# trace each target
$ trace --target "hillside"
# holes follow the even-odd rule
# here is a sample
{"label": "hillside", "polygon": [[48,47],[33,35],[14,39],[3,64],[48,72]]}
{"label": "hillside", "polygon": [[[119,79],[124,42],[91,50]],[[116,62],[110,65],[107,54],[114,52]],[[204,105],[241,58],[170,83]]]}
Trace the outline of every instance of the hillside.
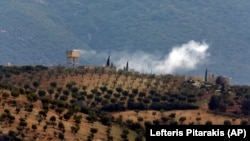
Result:
{"label": "hillside", "polygon": [[[210,55],[206,62],[189,71],[190,74],[202,74],[207,66],[212,73],[220,75],[225,75],[231,77],[234,83],[248,83],[249,77],[248,73],[250,70],[248,63],[250,59],[248,54],[250,21],[248,14],[250,2],[246,0],[238,1],[229,0],[213,1],[166,1],[161,0],[156,2],[148,0],[140,1],[136,1],[130,0],[126,1],[106,0],[102,1],[80,0],[74,0],[70,1],[66,0],[55,1],[45,0],[1,0],[0,19],[0,64],[6,65],[9,62],[13,64],[33,64],[50,65],[65,64],[65,51],[69,49],[81,49],[83,54],[81,60],[82,65],[102,65],[104,60],[109,54],[117,60],[128,55],[127,59],[137,55],[138,51],[142,51],[146,54],[161,58],[168,54],[174,46],[179,46],[186,43],[191,40],[199,42],[206,41],[210,47],[208,51]],[[128,53],[122,56],[117,54],[124,52]]]}
{"label": "hillside", "polygon": [[65,68],[61,66],[54,67],[38,66],[14,66],[10,67],[0,66],[0,99],[1,107],[0,114],[0,127],[1,134],[7,138],[17,140],[37,140],[41,141],[48,140],[66,140],[121,141],[125,140],[134,141],[145,141],[145,126],[149,124],[176,125],[184,124],[187,125],[208,125],[206,124],[222,125],[235,124],[248,125],[250,112],[249,107],[249,95],[250,87],[242,85],[228,85],[222,81],[217,81],[217,85],[207,82],[190,79],[182,79],[185,77],[172,75],[150,75],[121,70],[117,70],[107,67],[84,67],[73,70]]}

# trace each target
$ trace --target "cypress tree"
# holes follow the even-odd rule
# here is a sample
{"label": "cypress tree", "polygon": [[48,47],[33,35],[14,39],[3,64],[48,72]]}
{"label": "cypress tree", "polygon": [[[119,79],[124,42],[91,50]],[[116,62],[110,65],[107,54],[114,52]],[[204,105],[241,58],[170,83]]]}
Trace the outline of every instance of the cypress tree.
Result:
{"label": "cypress tree", "polygon": [[110,66],[110,57],[109,55],[107,61],[106,66],[110,67],[108,66]]}
{"label": "cypress tree", "polygon": [[127,61],[126,67],[126,71],[130,70],[129,69],[129,66]]}
{"label": "cypress tree", "polygon": [[205,78],[204,79],[206,83],[207,81],[207,76],[208,78],[207,73],[207,67],[205,73]]}

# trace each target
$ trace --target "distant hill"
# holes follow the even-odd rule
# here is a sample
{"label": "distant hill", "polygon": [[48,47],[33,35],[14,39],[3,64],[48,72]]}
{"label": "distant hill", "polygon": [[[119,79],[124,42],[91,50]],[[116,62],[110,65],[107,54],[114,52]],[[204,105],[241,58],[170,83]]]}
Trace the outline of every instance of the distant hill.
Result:
{"label": "distant hill", "polygon": [[117,56],[122,58],[124,54],[116,55],[124,51],[128,55],[134,55],[138,51],[143,51],[143,53],[162,58],[171,51],[172,47],[184,44],[192,40],[199,42],[205,42],[209,44],[208,52],[211,55],[206,58],[207,62],[200,65],[196,68],[184,73],[197,74],[204,74],[207,67],[209,72],[218,75],[225,75],[232,78],[233,83],[242,84],[248,84],[250,79],[248,72],[250,72],[250,68],[248,64],[250,60],[248,47],[250,43],[249,37],[250,29],[250,24],[249,11],[250,2],[246,0],[236,1],[231,0],[209,1],[202,0],[198,1],[194,0],[184,1],[179,0],[173,1],[160,0],[156,1],[146,0],[140,1],[126,0],[104,0],[100,1],[86,0],[17,0],[1,0],[0,19],[0,64],[6,64],[9,62],[13,64],[42,64],[49,65],[61,64],[65,65],[66,61],[65,54],[66,50],[73,49],[78,49],[82,50],[81,65],[100,65],[104,64],[109,54],[117,62]]}

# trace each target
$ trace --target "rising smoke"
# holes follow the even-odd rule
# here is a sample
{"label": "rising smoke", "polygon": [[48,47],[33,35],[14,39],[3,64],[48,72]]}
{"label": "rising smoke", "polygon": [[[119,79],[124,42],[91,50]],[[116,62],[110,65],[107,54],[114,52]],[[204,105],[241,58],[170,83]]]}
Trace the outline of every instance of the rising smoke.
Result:
{"label": "rising smoke", "polygon": [[202,43],[191,40],[187,43],[180,46],[174,46],[170,52],[170,53],[166,55],[162,58],[158,57],[160,55],[155,55],[139,51],[132,54],[124,53],[123,52],[121,56],[125,56],[119,59],[117,57],[115,64],[118,64],[117,68],[122,68],[126,61],[129,61],[129,67],[137,71],[145,73],[149,73],[151,72],[157,74],[168,74],[185,72],[197,69],[197,67],[203,63],[205,63],[206,59],[209,55],[209,53],[207,53],[209,46],[207,43],[203,42]]}
{"label": "rising smoke", "polygon": [[204,43],[201,43],[193,41],[189,41],[189,42],[180,46],[178,46],[174,47],[170,53],[166,56],[164,60],[160,61],[159,62],[155,68],[155,72],[158,73],[172,73],[177,72],[194,70],[195,69],[200,65],[206,61],[205,59],[210,55],[207,52],[208,48],[209,48],[208,44]]}
{"label": "rising smoke", "polygon": [[[123,52],[114,52],[110,53],[111,57],[111,61],[113,61],[113,62],[118,69],[123,69],[127,62],[129,62],[129,68],[142,73],[166,74],[181,73],[197,69],[198,66],[206,62],[206,60],[209,55],[207,51],[209,47],[208,43],[202,42],[197,42],[192,40],[187,43],[183,44],[179,46],[174,46],[170,52],[164,56],[162,58],[160,55],[147,53],[142,51],[137,51],[133,53],[129,53],[125,51]],[[80,51],[85,54],[86,59],[90,57],[93,59],[102,59],[104,64],[106,59],[108,55],[107,53],[101,53],[101,54],[94,51]]]}

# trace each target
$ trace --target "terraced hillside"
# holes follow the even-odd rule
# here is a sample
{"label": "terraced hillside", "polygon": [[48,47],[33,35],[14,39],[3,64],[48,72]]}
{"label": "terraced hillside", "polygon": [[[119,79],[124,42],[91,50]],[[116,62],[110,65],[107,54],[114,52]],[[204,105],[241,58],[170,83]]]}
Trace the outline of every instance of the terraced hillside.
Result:
{"label": "terraced hillside", "polygon": [[194,80],[186,80],[181,76],[165,75],[143,74],[121,70],[115,70],[111,68],[103,67],[84,67],[77,69],[67,69],[60,66],[56,67],[34,66],[12,66],[13,67],[0,66],[0,87],[1,101],[0,130],[5,138],[20,140],[59,140],[63,139],[68,140],[122,140],[136,141],[145,140],[145,125],[150,124],[236,124],[248,124],[250,110],[248,109],[249,95],[248,93],[250,89],[248,86],[225,86],[223,83],[213,84],[206,82]]}

